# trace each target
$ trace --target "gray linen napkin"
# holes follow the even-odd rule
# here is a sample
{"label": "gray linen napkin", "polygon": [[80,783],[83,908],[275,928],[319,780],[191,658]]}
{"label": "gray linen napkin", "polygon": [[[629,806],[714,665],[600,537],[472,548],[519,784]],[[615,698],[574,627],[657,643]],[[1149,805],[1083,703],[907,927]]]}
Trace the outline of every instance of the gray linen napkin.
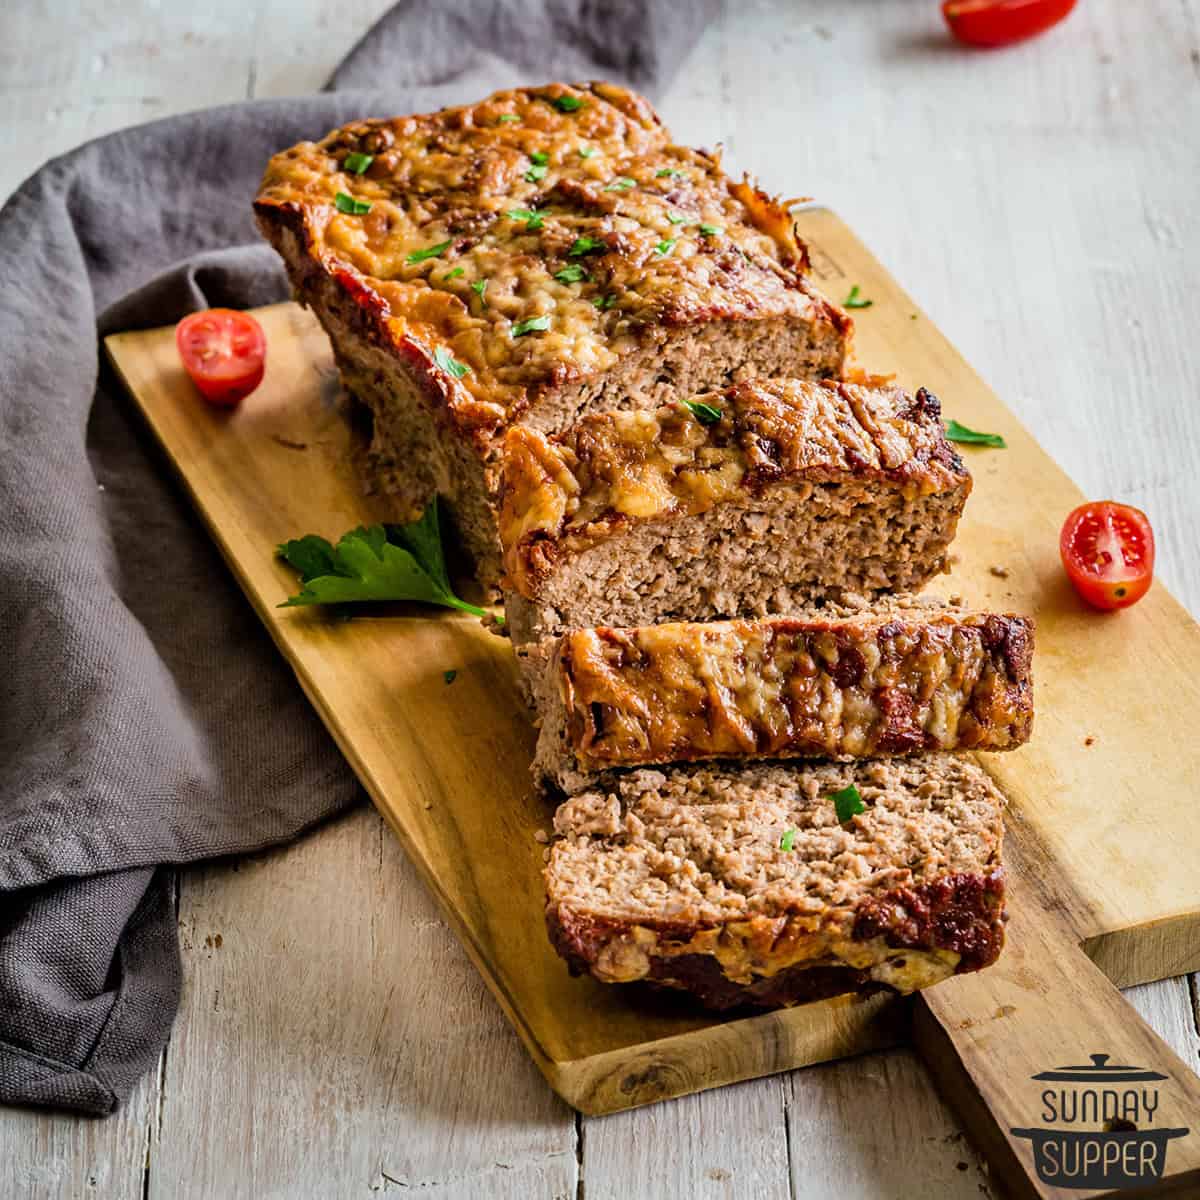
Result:
{"label": "gray linen napkin", "polygon": [[0,1101],[110,1113],[156,1060],[177,1009],[180,977],[172,865],[285,842],[358,798],[356,782],[241,595],[99,353],[99,338],[112,331],[165,324],[208,305],[253,306],[286,296],[283,270],[254,231],[249,207],[266,159],[276,150],[357,117],[433,109],[523,82],[610,77],[655,93],[712,16],[715,0],[691,5],[674,0],[406,0],[391,9],[345,60],[321,97],[236,105],[161,121],[108,136],[48,163],[0,210],[0,665],[0,764]]}

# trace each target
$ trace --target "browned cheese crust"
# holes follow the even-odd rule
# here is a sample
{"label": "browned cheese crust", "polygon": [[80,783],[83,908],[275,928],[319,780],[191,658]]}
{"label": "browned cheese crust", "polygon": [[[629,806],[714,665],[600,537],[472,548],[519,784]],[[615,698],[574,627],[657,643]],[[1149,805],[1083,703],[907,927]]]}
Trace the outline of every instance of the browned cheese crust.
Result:
{"label": "browned cheese crust", "polygon": [[[920,759],[805,766],[777,764],[696,766],[631,772],[561,805],[546,870],[548,928],[552,942],[573,970],[612,984],[644,981],[690,991],[709,1007],[772,1006],[883,986],[906,992],[994,962],[1003,944],[1002,798],[978,766],[960,758],[934,754]],[[830,795],[852,783],[866,803],[864,812],[840,823]]]}
{"label": "browned cheese crust", "polygon": [[701,414],[681,402],[644,412],[607,412],[587,415],[568,431],[554,438],[521,426],[508,431],[504,444],[500,529],[507,585],[528,599],[537,599],[559,563],[638,525],[702,513],[722,503],[746,503],[772,488],[797,484],[862,484],[909,498],[957,492],[956,518],[970,492],[971,480],[960,457],[945,439],[937,399],[922,388],[914,398],[898,387],[866,387],[849,383],[755,380],[695,398]]}
{"label": "browned cheese crust", "polygon": [[557,746],[539,744],[539,769],[572,791],[582,775],[614,767],[732,757],[863,757],[958,749],[1011,750],[1029,739],[1033,715],[1032,673],[1033,623],[1027,617],[948,611],[881,613],[860,617],[664,624],[633,629],[602,628],[573,631],[562,638],[539,701],[559,710],[543,721],[542,740],[557,739]]}

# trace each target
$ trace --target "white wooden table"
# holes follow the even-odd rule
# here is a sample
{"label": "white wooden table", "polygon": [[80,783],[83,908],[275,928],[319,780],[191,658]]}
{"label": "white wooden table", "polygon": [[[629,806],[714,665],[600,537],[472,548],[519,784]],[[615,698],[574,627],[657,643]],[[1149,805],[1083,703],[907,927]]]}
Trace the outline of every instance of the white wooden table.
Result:
{"label": "white wooden table", "polygon": [[[102,1122],[0,1108],[0,1196],[18,1198],[357,1197],[392,1189],[425,1197],[712,1197],[978,1200],[996,1187],[907,1050],[782,1075],[604,1119],[578,1118],[547,1090],[380,819],[363,807],[289,849],[181,875],[178,912],[187,980],[181,1014],[161,1064],[117,1116]],[[1151,513],[1160,541],[1161,578],[1196,612],[1200,596],[1193,521],[1200,512],[1200,360],[1194,355],[1200,253],[1200,0],[1085,0],[1066,26],[1019,48],[987,54],[957,52],[944,38],[935,0],[789,0],[744,5],[709,30],[660,108],[683,141],[725,143],[734,166],[754,167],[770,190],[818,196],[849,222],[1090,495],[1128,500]],[[211,0],[192,6],[149,0],[15,0],[0,7],[0,195],[49,156],[116,127],[214,103],[314,90],[386,0]],[[1137,988],[1131,999],[1193,1067],[1200,1056],[1195,979]]]}

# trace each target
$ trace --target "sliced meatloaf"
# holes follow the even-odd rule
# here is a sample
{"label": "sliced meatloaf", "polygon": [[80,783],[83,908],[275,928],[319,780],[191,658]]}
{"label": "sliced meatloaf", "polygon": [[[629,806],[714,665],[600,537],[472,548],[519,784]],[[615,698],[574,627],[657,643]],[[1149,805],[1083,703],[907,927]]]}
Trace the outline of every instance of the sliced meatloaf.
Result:
{"label": "sliced meatloaf", "polygon": [[500,565],[494,497],[498,440],[516,422],[548,433],[563,430],[588,408],[654,408],[666,399],[716,389],[747,375],[838,377],[844,366],[852,322],[806,282],[807,257],[785,206],[758,190],[750,179],[730,180],[715,154],[675,145],[646,100],[616,85],[596,84],[509,90],[469,106],[389,120],[362,120],[273,157],[255,204],[259,225],[286,262],[297,298],[313,308],[330,335],[346,387],[371,413],[370,484],[394,496],[397,521],[414,516],[436,492],[443,494],[485,581],[498,580]]}
{"label": "sliced meatloaf", "polygon": [[945,438],[937,399],[923,389],[913,397],[898,387],[869,387],[846,383],[755,380],[652,411],[591,413],[558,437],[520,426],[509,430],[504,441],[501,521],[508,626],[516,643],[532,642],[573,628],[791,613],[813,599],[918,589],[942,569],[972,482],[962,460]]}
{"label": "sliced meatloaf", "polygon": [[676,623],[621,629],[603,627],[569,632],[542,652],[545,668],[531,684],[541,724],[533,772],[569,793],[581,790],[607,769],[710,759],[804,757],[863,758],[939,750],[1005,750],[1025,743],[1032,726],[1032,621],[1019,616],[883,605],[854,615],[703,623]]}
{"label": "sliced meatloaf", "polygon": [[[687,766],[625,773],[560,805],[545,873],[548,926],[552,942],[573,970],[613,984],[644,981],[690,991],[710,1007],[775,1006],[885,985],[905,993],[994,962],[1003,945],[1002,797],[979,767],[962,757],[936,754],[913,759],[819,765],[780,764]],[[864,810],[840,822],[832,796],[853,784]]]}

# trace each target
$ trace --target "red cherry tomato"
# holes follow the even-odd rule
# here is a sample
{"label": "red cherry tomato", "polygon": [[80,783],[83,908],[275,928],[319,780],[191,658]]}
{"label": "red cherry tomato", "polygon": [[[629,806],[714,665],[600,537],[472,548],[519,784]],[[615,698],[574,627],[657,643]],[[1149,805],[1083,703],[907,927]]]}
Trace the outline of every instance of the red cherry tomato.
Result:
{"label": "red cherry tomato", "polygon": [[232,406],[255,390],[263,378],[266,349],[265,335],[259,323],[249,314],[229,309],[215,308],[192,314],[182,320],[176,328],[177,347],[187,372],[205,399],[217,406]]}
{"label": "red cherry tomato", "polygon": [[967,44],[990,47],[1007,45],[1039,34],[1065,18],[1075,6],[1076,0],[945,0],[941,9],[955,37]]}
{"label": "red cherry tomato", "polygon": [[1127,607],[1137,602],[1151,587],[1155,554],[1154,535],[1148,518],[1138,509],[1110,501],[1085,503],[1071,512],[1063,525],[1060,537],[1060,551],[1065,570],[1080,597],[1095,608],[1110,610]]}

